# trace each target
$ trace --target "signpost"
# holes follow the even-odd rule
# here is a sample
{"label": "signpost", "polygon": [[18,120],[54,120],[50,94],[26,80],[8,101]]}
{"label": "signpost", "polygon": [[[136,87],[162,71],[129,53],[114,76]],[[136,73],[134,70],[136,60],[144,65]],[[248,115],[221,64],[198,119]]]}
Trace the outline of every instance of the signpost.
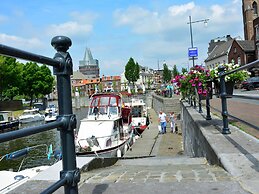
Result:
{"label": "signpost", "polygon": [[192,60],[193,62],[193,68],[194,66],[194,60],[198,58],[198,48],[196,47],[191,47],[193,48],[188,48],[188,52],[189,60]]}
{"label": "signpost", "polygon": [[188,54],[189,58],[196,57],[198,57],[198,48],[196,47],[192,47],[194,48],[188,48]]}

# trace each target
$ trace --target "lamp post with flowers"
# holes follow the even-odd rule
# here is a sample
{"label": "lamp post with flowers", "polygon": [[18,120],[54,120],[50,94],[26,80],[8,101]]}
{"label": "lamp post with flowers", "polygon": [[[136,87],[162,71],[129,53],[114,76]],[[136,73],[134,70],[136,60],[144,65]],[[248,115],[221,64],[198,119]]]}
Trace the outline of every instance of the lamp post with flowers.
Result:
{"label": "lamp post with flowers", "polygon": [[192,59],[193,67],[195,66],[195,58],[198,57],[198,51],[197,47],[194,47],[193,42],[192,24],[195,23],[203,22],[206,27],[207,25],[207,24],[209,20],[210,19],[204,19],[200,20],[192,21],[191,16],[189,16],[189,22],[186,24],[189,24],[190,28],[190,32],[191,44],[191,48],[189,48],[189,57]]}

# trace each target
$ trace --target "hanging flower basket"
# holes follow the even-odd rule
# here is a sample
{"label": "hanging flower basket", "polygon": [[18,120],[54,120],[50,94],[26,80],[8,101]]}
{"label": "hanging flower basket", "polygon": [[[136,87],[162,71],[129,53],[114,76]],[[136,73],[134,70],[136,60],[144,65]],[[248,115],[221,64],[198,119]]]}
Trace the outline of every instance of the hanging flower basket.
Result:
{"label": "hanging flower basket", "polygon": [[[227,81],[226,83],[225,81],[226,93],[228,97],[230,97],[234,94],[233,93],[235,82],[233,81]],[[216,94],[220,95],[221,93],[220,82],[216,81],[215,83],[214,81],[216,92]]]}

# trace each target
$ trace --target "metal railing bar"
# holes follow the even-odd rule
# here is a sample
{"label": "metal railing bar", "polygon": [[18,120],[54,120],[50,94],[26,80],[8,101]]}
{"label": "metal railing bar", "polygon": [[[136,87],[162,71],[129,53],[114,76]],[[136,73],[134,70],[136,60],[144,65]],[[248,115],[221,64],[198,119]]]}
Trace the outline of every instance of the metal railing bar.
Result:
{"label": "metal railing bar", "polygon": [[43,194],[49,194],[53,193],[61,187],[64,186],[67,181],[67,179],[65,176],[64,178],[59,180],[50,186],[42,192],[40,193]]}
{"label": "metal railing bar", "polygon": [[11,47],[4,45],[0,44],[0,54],[7,56],[18,58],[31,61],[36,62],[43,64],[46,64],[55,67],[59,67],[61,66],[61,62],[47,57],[43,56],[28,52]]}
{"label": "metal railing bar", "polygon": [[31,135],[42,132],[47,131],[51,129],[54,129],[63,125],[63,121],[61,120],[57,120],[59,121],[56,121],[42,125],[38,126],[21,129],[4,133],[0,135],[0,143],[1,143],[12,140],[14,139],[23,137]]}

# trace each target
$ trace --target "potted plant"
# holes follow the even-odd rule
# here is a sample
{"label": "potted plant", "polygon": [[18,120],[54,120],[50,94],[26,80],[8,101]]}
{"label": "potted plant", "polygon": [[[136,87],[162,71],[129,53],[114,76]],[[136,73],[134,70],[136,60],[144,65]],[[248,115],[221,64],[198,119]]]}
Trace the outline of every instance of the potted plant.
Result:
{"label": "potted plant", "polygon": [[[241,70],[236,72],[225,76],[226,91],[228,95],[232,95],[233,93],[233,89],[235,84],[240,84],[240,83],[248,78],[250,73],[246,70]],[[216,67],[210,70],[211,78],[213,79],[215,86],[215,87],[219,94],[220,92],[219,73],[219,68],[222,67],[220,68],[224,67],[225,72],[227,72],[231,71],[240,67],[240,65],[238,64],[234,64],[230,63],[228,64],[220,64],[216,65]]]}

